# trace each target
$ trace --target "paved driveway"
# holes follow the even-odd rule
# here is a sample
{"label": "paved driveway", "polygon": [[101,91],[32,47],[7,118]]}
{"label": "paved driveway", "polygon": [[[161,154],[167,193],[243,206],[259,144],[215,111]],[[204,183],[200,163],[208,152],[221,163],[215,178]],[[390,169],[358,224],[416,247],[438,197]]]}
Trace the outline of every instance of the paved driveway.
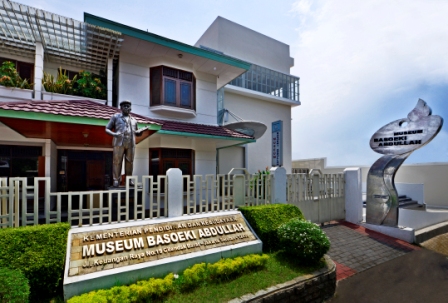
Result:
{"label": "paved driveway", "polygon": [[328,254],[335,262],[337,266],[337,287],[335,296],[327,303],[356,302],[370,303],[407,302],[420,302],[429,303],[448,302],[448,258],[441,254],[409,244],[403,241],[380,234],[346,222],[328,225],[322,228],[330,238],[332,246]]}

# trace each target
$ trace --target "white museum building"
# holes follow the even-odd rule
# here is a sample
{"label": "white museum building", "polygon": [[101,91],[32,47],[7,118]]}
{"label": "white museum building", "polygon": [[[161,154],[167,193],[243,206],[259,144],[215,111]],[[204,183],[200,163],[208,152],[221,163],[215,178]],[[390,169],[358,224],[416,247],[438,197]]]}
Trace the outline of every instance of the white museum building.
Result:
{"label": "white museum building", "polygon": [[[132,100],[132,114],[137,120],[140,127],[148,126],[148,130],[137,141],[133,175],[164,175],[168,168],[179,168],[184,175],[227,174],[233,167],[244,168],[251,173],[272,166],[272,122],[282,122],[282,166],[291,173],[291,108],[299,105],[299,78],[290,74],[290,69],[294,64],[288,45],[221,17],[216,19],[193,46],[86,13],[82,22],[14,2],[1,0],[0,5],[0,64],[6,61],[13,62],[20,77],[33,84],[29,89],[0,86],[0,175],[6,177],[51,177],[51,188],[58,191],[103,190],[112,184],[112,138],[105,133],[105,127],[110,117],[119,110],[119,103],[124,100]],[[90,72],[106,91],[103,99],[47,91],[49,81],[56,81],[58,74],[65,74],[69,83],[81,70]]]}

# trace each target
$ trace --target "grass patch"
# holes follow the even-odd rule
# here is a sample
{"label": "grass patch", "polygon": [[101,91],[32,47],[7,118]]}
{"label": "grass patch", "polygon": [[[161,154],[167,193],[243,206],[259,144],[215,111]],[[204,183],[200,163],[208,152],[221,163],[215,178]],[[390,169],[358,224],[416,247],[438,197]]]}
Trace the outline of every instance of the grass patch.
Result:
{"label": "grass patch", "polygon": [[159,302],[179,303],[190,302],[202,302],[206,303],[213,302],[226,302],[234,298],[240,297],[249,293],[253,293],[271,286],[289,281],[299,276],[311,273],[316,270],[322,268],[325,264],[323,260],[312,266],[298,263],[280,252],[267,254],[271,257],[267,260],[266,268],[243,275],[235,279],[218,283],[214,283],[204,284],[197,288],[189,292],[177,292]]}

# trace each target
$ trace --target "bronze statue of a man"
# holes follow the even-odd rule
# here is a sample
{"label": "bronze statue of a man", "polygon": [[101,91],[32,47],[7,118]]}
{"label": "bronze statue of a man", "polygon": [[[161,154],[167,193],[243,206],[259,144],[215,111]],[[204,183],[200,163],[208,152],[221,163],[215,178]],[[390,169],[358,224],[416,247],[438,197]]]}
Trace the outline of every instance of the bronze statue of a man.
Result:
{"label": "bronze statue of a man", "polygon": [[[113,136],[113,186],[118,187],[120,185],[123,156],[125,160],[125,173],[127,176],[131,176],[133,171],[133,165],[135,150],[135,135],[139,137],[146,128],[138,129],[137,122],[130,114],[131,110],[131,103],[128,99],[120,103],[121,113],[114,114],[111,118],[105,129],[106,133]],[[131,180],[130,185],[134,185]]]}

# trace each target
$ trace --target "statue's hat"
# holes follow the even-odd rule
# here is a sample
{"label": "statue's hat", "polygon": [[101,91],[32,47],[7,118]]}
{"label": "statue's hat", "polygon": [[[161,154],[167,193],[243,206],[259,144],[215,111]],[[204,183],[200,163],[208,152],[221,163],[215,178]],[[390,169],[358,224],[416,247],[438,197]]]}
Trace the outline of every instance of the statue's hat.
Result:
{"label": "statue's hat", "polygon": [[122,101],[120,102],[120,106],[122,106],[124,104],[130,104],[131,105],[132,104],[131,101],[127,100]]}

